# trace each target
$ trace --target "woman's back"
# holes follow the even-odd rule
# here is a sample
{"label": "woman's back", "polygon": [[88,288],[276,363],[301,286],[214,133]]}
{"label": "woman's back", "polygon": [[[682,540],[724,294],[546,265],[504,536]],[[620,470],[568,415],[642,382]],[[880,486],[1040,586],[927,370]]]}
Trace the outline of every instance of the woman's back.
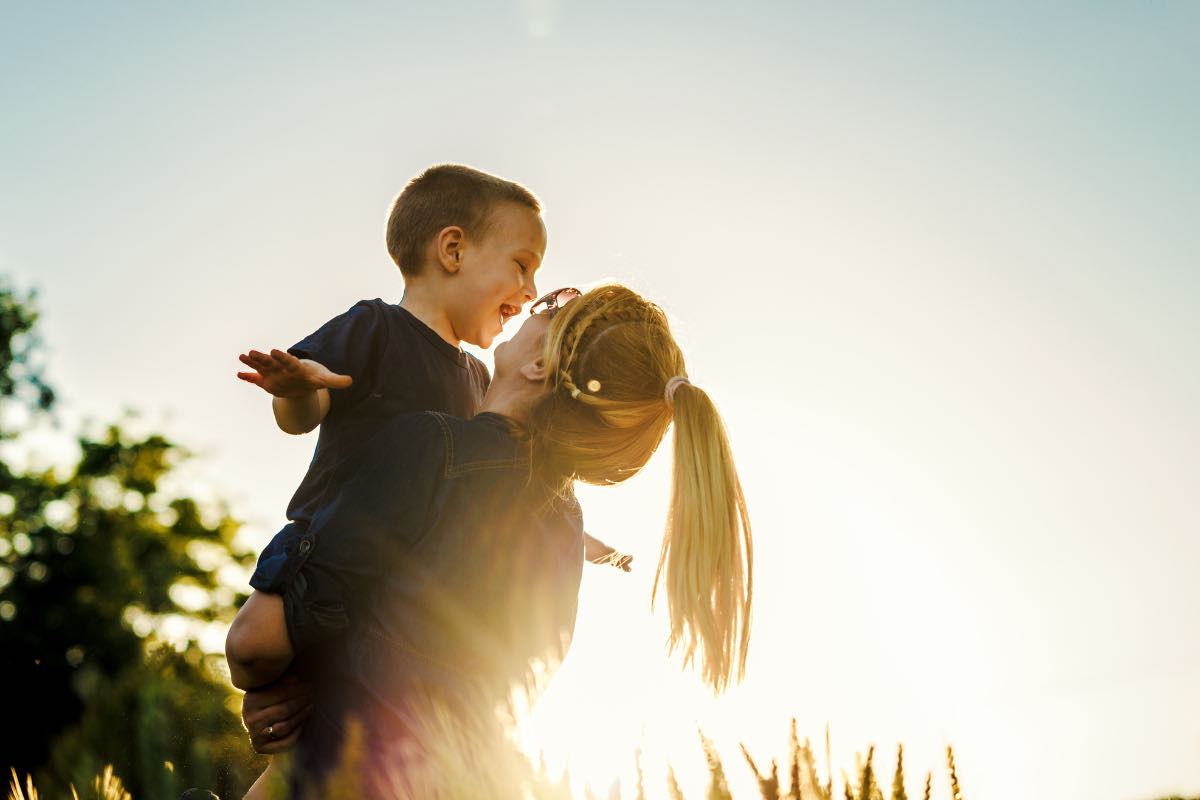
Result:
{"label": "woman's back", "polygon": [[349,719],[364,725],[363,753],[367,774],[395,768],[418,722],[434,697],[443,710],[476,714],[504,701],[512,689],[528,685],[534,661],[554,662],[565,654],[574,625],[583,555],[581,512],[573,497],[560,497],[530,476],[527,444],[506,419],[486,413],[470,421],[429,413],[399,417],[370,444],[397,453],[385,470],[355,475],[352,466],[329,490],[339,494],[324,504],[329,508],[313,538],[334,534],[338,545],[326,554],[318,545],[304,566],[311,624],[319,628],[323,617],[345,627],[328,641],[330,674],[324,675],[297,754],[307,773],[298,782],[311,786],[337,763]]}

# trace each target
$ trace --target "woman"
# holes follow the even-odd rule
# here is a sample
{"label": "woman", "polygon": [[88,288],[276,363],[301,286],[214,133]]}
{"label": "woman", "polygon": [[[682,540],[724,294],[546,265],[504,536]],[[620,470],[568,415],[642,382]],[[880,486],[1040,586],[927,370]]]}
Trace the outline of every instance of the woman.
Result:
{"label": "woman", "polygon": [[[433,413],[400,416],[369,444],[389,454],[387,470],[370,472],[358,465],[380,458],[345,463],[331,479],[321,509],[269,593],[256,592],[238,614],[226,644],[234,685],[251,690],[277,680],[296,656],[320,647],[328,668],[315,678],[312,712],[297,735],[294,709],[246,716],[256,741],[298,738],[293,794],[315,785],[335,766],[352,721],[360,733],[364,794],[383,795],[398,763],[413,760],[430,705],[466,716],[489,710],[564,655],[573,628],[583,551],[581,514],[572,492],[573,481],[614,484],[635,475],[655,451],[670,423],[675,421],[673,494],[655,582],[666,586],[671,624],[669,643],[718,692],[743,674],[748,643],[752,582],[752,545],[748,516],[723,425],[708,395],[687,380],[684,360],[661,309],[625,287],[610,284],[590,291],[559,290],[540,300],[516,336],[495,350],[495,375],[478,416],[468,422]],[[327,532],[336,530],[336,547],[320,545]]]}

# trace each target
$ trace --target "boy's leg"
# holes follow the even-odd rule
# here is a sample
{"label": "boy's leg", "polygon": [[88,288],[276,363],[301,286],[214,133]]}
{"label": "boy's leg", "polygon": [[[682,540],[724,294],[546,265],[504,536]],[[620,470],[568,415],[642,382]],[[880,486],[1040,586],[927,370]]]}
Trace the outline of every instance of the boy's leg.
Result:
{"label": "boy's leg", "polygon": [[287,788],[286,769],[284,763],[286,755],[273,756],[267,768],[259,777],[244,796],[244,800],[283,800],[287,795]]}

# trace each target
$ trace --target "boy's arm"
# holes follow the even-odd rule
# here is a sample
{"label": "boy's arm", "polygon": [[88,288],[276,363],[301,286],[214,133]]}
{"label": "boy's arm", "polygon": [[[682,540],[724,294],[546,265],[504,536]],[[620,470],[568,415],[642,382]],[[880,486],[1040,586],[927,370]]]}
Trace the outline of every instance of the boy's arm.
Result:
{"label": "boy's arm", "polygon": [[342,460],[328,477],[329,488],[307,526],[290,524],[278,533],[264,551],[249,582],[255,590],[237,614],[227,636],[226,649],[233,684],[242,689],[258,688],[282,675],[296,654],[333,643],[347,631],[357,602],[396,557],[417,540],[441,479],[441,469],[429,466],[444,464],[445,442],[439,418],[428,414],[400,416],[381,426],[355,458]]}
{"label": "boy's arm", "polygon": [[328,389],[322,388],[297,397],[272,397],[272,407],[278,427],[286,433],[297,435],[310,432],[323,422],[330,408],[330,397]]}
{"label": "boy's arm", "polygon": [[589,562],[597,564],[610,564],[627,572],[631,571],[632,556],[620,553],[603,542],[584,532],[585,558]]}
{"label": "boy's arm", "polygon": [[238,612],[232,624],[226,640],[226,653],[233,685],[246,691],[269,683],[282,676],[295,655],[287,630],[282,596],[255,591]]}
{"label": "boy's arm", "polygon": [[354,383],[350,376],[336,374],[314,360],[298,358],[281,350],[273,349],[269,355],[253,350],[239,356],[239,360],[254,371],[237,373],[240,379],[258,386],[274,396],[272,405],[276,421],[281,430],[291,434],[304,434],[316,428],[328,414],[331,404],[329,389],[345,389]]}

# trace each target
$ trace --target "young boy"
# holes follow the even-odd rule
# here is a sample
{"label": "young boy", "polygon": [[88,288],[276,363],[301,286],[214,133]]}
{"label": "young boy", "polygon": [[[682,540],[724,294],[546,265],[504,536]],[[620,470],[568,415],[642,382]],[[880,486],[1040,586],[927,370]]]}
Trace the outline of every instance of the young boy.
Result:
{"label": "young boy", "polygon": [[[285,352],[276,349],[267,354],[252,350],[239,359],[254,371],[237,373],[239,378],[269,391],[277,425],[287,433],[302,434],[321,426],[314,457],[286,512],[290,522],[262,553],[251,585],[269,592],[286,550],[313,547],[304,535],[333,466],[354,453],[381,423],[401,413],[434,410],[465,417],[473,416],[490,381],[485,364],[460,349],[461,341],[488,348],[507,320],[537,296],[534,280],[547,244],[538,198],[519,184],[460,165],[438,165],[415,177],[394,201],[386,228],[387,249],[404,277],[405,291],[399,306],[377,299],[358,303]],[[610,563],[628,571],[631,558],[587,536],[586,558],[597,563]]]}

